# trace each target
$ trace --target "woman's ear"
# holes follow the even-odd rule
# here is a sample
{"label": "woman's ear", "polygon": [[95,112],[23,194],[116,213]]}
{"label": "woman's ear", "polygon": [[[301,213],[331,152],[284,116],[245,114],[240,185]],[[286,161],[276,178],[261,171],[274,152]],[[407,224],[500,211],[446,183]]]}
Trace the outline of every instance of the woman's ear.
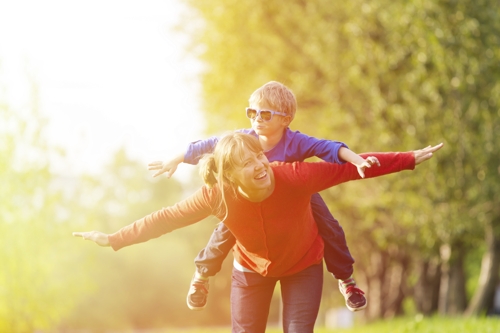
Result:
{"label": "woman's ear", "polygon": [[233,176],[232,178],[232,173],[230,172],[226,172],[225,178],[226,178],[228,182],[233,183],[234,183]]}
{"label": "woman's ear", "polygon": [[234,176],[232,172],[228,172],[227,174],[226,172],[226,178],[230,185],[234,187],[238,186],[237,177],[234,177]]}

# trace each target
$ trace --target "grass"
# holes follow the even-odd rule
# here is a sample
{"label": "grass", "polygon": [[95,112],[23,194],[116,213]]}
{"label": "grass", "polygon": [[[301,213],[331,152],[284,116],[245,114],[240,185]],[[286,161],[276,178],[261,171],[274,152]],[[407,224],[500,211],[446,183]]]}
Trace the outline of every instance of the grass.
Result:
{"label": "grass", "polygon": [[[315,333],[412,333],[416,332],[421,333],[496,333],[500,332],[500,317],[474,318],[442,318],[438,317],[428,318],[424,318],[419,315],[414,318],[402,318],[391,320],[382,321],[366,325],[358,325],[349,329],[342,329],[336,328],[334,329],[320,328],[315,329]],[[186,329],[170,330],[164,331],[164,333],[231,333],[231,328],[197,328],[195,329]],[[266,333],[281,333],[283,330],[276,328],[266,330]]]}
{"label": "grass", "polygon": [[476,318],[442,318],[438,317],[428,318],[424,318],[418,315],[414,318],[403,318],[385,321],[382,321],[364,326],[355,327],[351,329],[321,330],[316,331],[319,333],[328,333],[332,332],[341,333],[412,333],[414,332],[425,333],[500,333],[500,317]]}

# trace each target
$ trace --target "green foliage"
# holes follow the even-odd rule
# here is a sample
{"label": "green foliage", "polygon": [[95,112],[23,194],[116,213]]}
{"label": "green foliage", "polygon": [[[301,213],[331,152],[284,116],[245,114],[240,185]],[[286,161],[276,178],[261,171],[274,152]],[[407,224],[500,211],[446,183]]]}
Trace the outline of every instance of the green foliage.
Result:
{"label": "green foliage", "polygon": [[229,304],[230,259],[226,263],[220,276],[212,280],[210,309],[199,313],[191,312],[184,303],[194,269],[193,259],[205,244],[218,220],[210,219],[150,242],[115,252],[71,236],[71,232],[97,230],[110,233],[164,206],[171,205],[190,194],[201,185],[196,174],[191,184],[184,186],[174,179],[161,178],[153,180],[145,166],[128,158],[124,150],[118,151],[102,174],[74,176],[65,176],[51,172],[52,155],[64,160],[56,148],[45,143],[45,121],[36,108],[37,95],[30,96],[34,100],[21,110],[11,108],[6,94],[0,96],[0,245],[0,332],[62,331],[80,329],[96,332],[161,327],[195,325],[218,325],[230,323]]}
{"label": "green foliage", "polygon": [[299,106],[296,117],[291,127],[313,136],[346,142],[353,151],[407,151],[442,142],[446,145],[434,158],[413,172],[340,186],[325,192],[333,213],[344,227],[359,270],[367,270],[373,266],[369,254],[378,253],[383,258],[413,259],[411,263],[440,257],[440,246],[448,243],[466,252],[484,239],[484,226],[500,220],[500,184],[497,180],[500,173],[500,114],[499,107],[500,13],[496,1],[361,1],[335,2],[322,0],[281,2],[276,0],[256,1],[221,0],[208,3],[197,0],[184,0],[191,8],[191,20],[199,23],[190,32],[206,69],[202,76],[204,105],[210,133],[247,126],[242,111],[251,92],[269,80],[281,81],[295,91]]}
{"label": "green foliage", "polygon": [[[72,260],[65,251],[70,240],[67,236],[70,230],[61,217],[61,192],[52,187],[52,177],[46,156],[54,152],[44,143],[43,130],[44,120],[34,107],[25,112],[12,109],[9,105],[5,95],[0,95],[0,181],[1,185],[0,198],[0,260],[2,269],[0,269],[0,332],[28,332],[50,328],[71,310],[79,279],[75,271],[67,271],[67,266]],[[34,95],[31,100],[35,105],[38,97]]]}
{"label": "green foliage", "polygon": [[[79,265],[83,265],[83,277],[89,286],[84,294],[79,297],[76,308],[59,326],[63,328],[76,328],[97,330],[106,328],[121,329],[135,328],[136,329],[209,324],[226,324],[230,321],[229,316],[228,284],[229,275],[211,281],[211,295],[214,299],[209,310],[198,313],[189,310],[185,304],[185,299],[194,270],[193,259],[207,241],[218,220],[209,217],[207,220],[195,225],[175,231],[160,238],[114,252],[108,248],[99,248],[95,244],[75,239],[69,250],[72,256],[79,259]],[[88,176],[80,179],[75,187],[78,191],[73,199],[78,204],[73,209],[80,209],[81,219],[74,225],[75,231],[96,230],[111,233],[154,211],[166,206],[172,205],[191,192],[184,193],[184,187],[174,179],[159,178],[154,180],[143,165],[129,159],[124,150],[117,152],[114,158],[101,175]]]}
{"label": "green foliage", "polygon": [[[243,110],[252,91],[270,80],[281,81],[295,91],[299,106],[292,128],[319,137],[347,142],[354,151],[410,150],[444,141],[445,148],[415,171],[340,186],[324,192],[332,211],[343,226],[360,272],[376,268],[370,260],[375,253],[388,266],[438,257],[441,244],[457,244],[470,253],[466,263],[469,274],[476,275],[483,228],[491,224],[497,233],[500,214],[500,156],[500,86],[499,81],[500,31],[499,9],[495,1],[363,1],[335,2],[323,0],[259,1],[218,0],[214,1],[184,0],[191,8],[188,21],[194,49],[206,66],[202,79],[204,106],[210,134],[248,126]],[[118,151],[105,173],[70,179],[51,173],[49,157],[56,152],[44,142],[44,121],[37,111],[36,87],[25,112],[11,107],[4,95],[0,95],[0,261],[0,331],[28,332],[53,328],[102,330],[191,325],[226,325],[229,321],[230,259],[212,284],[208,309],[196,314],[184,307],[195,255],[205,244],[217,220],[209,220],[155,240],[116,252],[70,237],[70,231],[97,229],[109,233],[163,206],[172,204],[185,196],[183,187],[173,180],[152,181],[143,167],[127,158],[125,151]],[[497,331],[499,321],[491,319],[463,320],[420,319],[387,322],[361,328],[367,332]],[[336,284],[325,282],[325,295],[330,295]],[[331,295],[327,305],[339,305],[339,299]],[[416,279],[408,276],[409,286]]]}

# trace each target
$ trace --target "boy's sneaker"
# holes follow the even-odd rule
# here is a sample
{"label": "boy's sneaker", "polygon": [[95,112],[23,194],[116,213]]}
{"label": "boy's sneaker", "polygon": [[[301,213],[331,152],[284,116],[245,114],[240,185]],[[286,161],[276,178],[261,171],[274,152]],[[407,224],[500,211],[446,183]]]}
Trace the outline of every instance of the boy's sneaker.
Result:
{"label": "boy's sneaker", "polygon": [[192,277],[190,289],[187,296],[187,306],[192,310],[196,311],[203,310],[206,306],[209,288],[209,281],[207,277],[206,279],[200,278]]}
{"label": "boy's sneaker", "polygon": [[339,280],[339,288],[341,292],[345,299],[346,307],[351,311],[359,311],[367,307],[367,301],[364,295],[364,293],[361,289],[357,288],[356,284],[353,278],[350,278],[345,280]]}

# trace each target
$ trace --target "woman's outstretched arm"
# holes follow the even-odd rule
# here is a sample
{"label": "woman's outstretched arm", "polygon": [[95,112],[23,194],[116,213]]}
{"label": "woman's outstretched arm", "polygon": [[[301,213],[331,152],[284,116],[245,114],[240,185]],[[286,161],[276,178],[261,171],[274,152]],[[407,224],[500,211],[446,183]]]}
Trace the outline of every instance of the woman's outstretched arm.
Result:
{"label": "woman's outstretched arm", "polygon": [[[429,146],[422,149],[406,152],[388,152],[384,153],[376,152],[359,154],[367,162],[364,166],[365,179],[377,177],[406,170],[412,170],[418,165],[432,158],[434,153],[443,147],[443,143],[435,146]],[[294,168],[297,174],[302,174],[306,181],[304,185],[301,181],[301,185],[313,192],[318,192],[345,182],[362,179],[356,167],[350,164],[339,165],[330,163],[320,162],[304,162],[300,163],[296,163]]]}
{"label": "woman's outstretched arm", "polygon": [[144,242],[183,227],[196,223],[213,214],[213,203],[217,198],[216,189],[209,189],[204,186],[189,197],[170,207],[163,208],[144,217],[128,225],[123,227],[115,233],[107,234],[99,231],[73,232],[73,236],[78,237],[95,242],[97,245],[105,247],[110,246],[116,251],[123,247]]}
{"label": "woman's outstretched arm", "polygon": [[415,159],[415,165],[417,165],[433,157],[433,153],[442,148],[444,144],[442,143],[441,143],[435,146],[430,146],[430,145],[422,149],[413,151]]}
{"label": "woman's outstretched arm", "polygon": [[97,231],[91,231],[89,232],[73,232],[73,236],[78,237],[82,237],[84,241],[85,240],[89,240],[94,242],[98,245],[104,247],[109,247],[110,243],[108,237],[110,235]]}

